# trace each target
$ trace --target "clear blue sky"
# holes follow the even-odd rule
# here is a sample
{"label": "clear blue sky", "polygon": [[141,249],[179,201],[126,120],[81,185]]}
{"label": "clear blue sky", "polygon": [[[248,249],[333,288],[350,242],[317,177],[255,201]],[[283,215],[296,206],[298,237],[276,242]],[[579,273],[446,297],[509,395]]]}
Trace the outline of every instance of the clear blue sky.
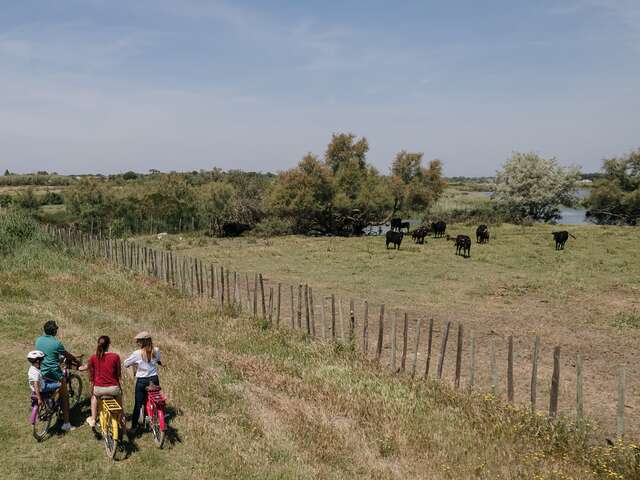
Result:
{"label": "clear blue sky", "polygon": [[184,170],[218,167],[276,171],[293,166],[308,150],[321,155],[333,131],[349,131],[367,137],[371,145],[369,160],[385,173],[398,150],[424,151],[426,159],[441,158],[447,175],[491,175],[514,149],[557,157],[563,164],[579,164],[587,171],[598,170],[603,157],[623,154],[640,145],[640,0],[560,0],[342,1],[74,0],[0,0],[0,167],[16,171],[42,169],[62,172]]}

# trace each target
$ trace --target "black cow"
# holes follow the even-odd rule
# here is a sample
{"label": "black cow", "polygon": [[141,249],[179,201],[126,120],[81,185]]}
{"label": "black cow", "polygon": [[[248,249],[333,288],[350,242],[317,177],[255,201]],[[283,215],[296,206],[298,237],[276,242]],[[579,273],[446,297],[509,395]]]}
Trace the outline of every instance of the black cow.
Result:
{"label": "black cow", "polygon": [[223,224],[222,228],[224,236],[229,237],[234,237],[240,235],[251,228],[249,225],[241,223],[235,222],[229,222],[224,224]]}
{"label": "black cow", "polygon": [[437,221],[439,222],[434,222],[431,224],[431,228],[433,232],[434,238],[444,237],[446,230],[446,223],[443,221]]}
{"label": "black cow", "polygon": [[465,258],[470,257],[471,240],[469,236],[463,235],[457,235],[455,239],[456,255],[461,255],[465,257]]}
{"label": "black cow", "polygon": [[404,234],[403,232],[389,231],[386,234],[386,248],[388,249],[390,244],[394,244],[394,249],[399,249],[403,238]]}
{"label": "black cow", "polygon": [[430,233],[430,228],[426,226],[420,226],[412,232],[412,237],[416,244],[424,244],[424,240],[426,236]]}
{"label": "black cow", "polygon": [[477,227],[476,232],[477,243],[481,244],[484,243],[488,243],[490,238],[490,233],[488,229],[487,225],[482,224]]}
{"label": "black cow", "polygon": [[390,229],[393,231],[400,231],[402,223],[402,222],[401,218],[392,218],[390,221]]}
{"label": "black cow", "polygon": [[409,233],[410,227],[410,222],[408,221],[404,222],[401,222],[400,225],[399,230],[401,230],[406,229],[406,233]]}
{"label": "black cow", "polygon": [[570,236],[575,239],[576,237],[566,231],[558,231],[556,232],[552,232],[555,242],[555,249],[558,250],[563,250],[566,242],[567,241],[569,236]]}

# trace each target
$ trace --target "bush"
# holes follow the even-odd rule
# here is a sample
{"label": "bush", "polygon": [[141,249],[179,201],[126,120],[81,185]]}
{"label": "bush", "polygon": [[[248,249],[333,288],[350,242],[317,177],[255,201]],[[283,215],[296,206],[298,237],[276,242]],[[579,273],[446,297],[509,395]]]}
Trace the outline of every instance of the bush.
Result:
{"label": "bush", "polygon": [[275,236],[288,235],[293,233],[293,220],[275,217],[271,217],[264,220],[257,224],[252,231],[252,234],[262,238]]}
{"label": "bush", "polygon": [[19,210],[11,210],[7,213],[0,216],[0,255],[7,255],[12,253],[18,246],[34,240],[44,240],[47,238],[33,218],[23,211]]}

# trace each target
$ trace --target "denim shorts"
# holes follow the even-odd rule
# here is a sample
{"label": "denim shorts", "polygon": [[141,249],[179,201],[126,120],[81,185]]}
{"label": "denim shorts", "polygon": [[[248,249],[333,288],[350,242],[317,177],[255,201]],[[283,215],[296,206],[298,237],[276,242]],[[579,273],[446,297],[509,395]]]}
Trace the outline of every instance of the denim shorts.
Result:
{"label": "denim shorts", "polygon": [[45,382],[43,388],[41,389],[41,393],[45,394],[49,393],[53,393],[61,387],[61,383],[56,381],[51,381],[45,378]]}

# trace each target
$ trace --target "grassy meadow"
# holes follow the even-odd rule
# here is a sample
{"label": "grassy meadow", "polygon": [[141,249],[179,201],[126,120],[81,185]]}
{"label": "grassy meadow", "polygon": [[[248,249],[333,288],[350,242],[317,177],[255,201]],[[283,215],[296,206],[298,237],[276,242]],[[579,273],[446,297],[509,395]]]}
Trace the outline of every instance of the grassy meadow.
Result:
{"label": "grassy meadow", "polygon": [[[611,451],[589,445],[582,430],[575,431],[562,421],[554,426],[545,419],[511,407],[506,408],[490,396],[458,394],[445,385],[390,375],[340,346],[283,330],[263,330],[246,318],[185,297],[146,278],[115,270],[104,263],[88,263],[38,241],[20,241],[14,251],[0,258],[0,360],[8,371],[2,376],[3,406],[0,417],[2,479],[21,479],[26,477],[107,478],[325,479],[360,478],[508,479],[515,478],[606,478],[630,471],[632,449],[620,446]],[[150,329],[167,365],[161,372],[161,381],[174,413],[166,449],[157,450],[147,433],[128,446],[129,454],[114,463],[106,459],[102,446],[83,422],[87,414],[86,405],[72,417],[79,429],[64,435],[54,435],[41,444],[32,439],[27,419],[29,406],[25,355],[47,319],[55,319],[60,326],[59,336],[71,352],[90,354],[99,334],[110,334],[114,350],[125,356],[133,347],[131,338],[138,330]],[[133,379],[127,378],[125,392],[127,411],[131,404]]]}
{"label": "grassy meadow", "polygon": [[[385,250],[384,238],[314,238],[293,236],[264,239],[251,238],[213,239],[202,236],[172,235],[163,238],[143,237],[147,243],[185,255],[194,256],[239,272],[261,272],[270,286],[280,282],[291,285],[306,284],[313,286],[316,298],[336,293],[347,307],[348,299],[354,298],[362,319],[361,301],[368,300],[373,309],[383,302],[389,311],[396,308],[409,312],[411,318],[435,318],[437,328],[446,320],[462,322],[468,333],[477,336],[482,381],[488,386],[488,356],[491,340],[497,344],[500,382],[504,381],[507,336],[514,335],[517,401],[528,401],[533,336],[541,336],[541,367],[542,389],[539,408],[546,408],[552,348],[558,344],[562,349],[563,378],[560,403],[561,410],[570,416],[575,410],[575,360],[578,353],[583,355],[586,369],[585,394],[587,413],[597,419],[606,433],[615,430],[615,389],[618,366],[627,365],[627,430],[634,434],[640,433],[640,369],[637,365],[637,346],[640,339],[640,254],[637,249],[640,232],[633,228],[595,226],[591,225],[566,227],[577,239],[570,238],[564,251],[555,251],[551,232],[564,227],[543,225],[524,227],[505,224],[491,227],[492,240],[488,245],[472,244],[471,257],[466,259],[454,255],[454,244],[443,239],[428,239],[425,245],[415,245],[406,237],[399,251]],[[451,234],[466,233],[474,237],[474,227],[460,224],[448,227]]]}

